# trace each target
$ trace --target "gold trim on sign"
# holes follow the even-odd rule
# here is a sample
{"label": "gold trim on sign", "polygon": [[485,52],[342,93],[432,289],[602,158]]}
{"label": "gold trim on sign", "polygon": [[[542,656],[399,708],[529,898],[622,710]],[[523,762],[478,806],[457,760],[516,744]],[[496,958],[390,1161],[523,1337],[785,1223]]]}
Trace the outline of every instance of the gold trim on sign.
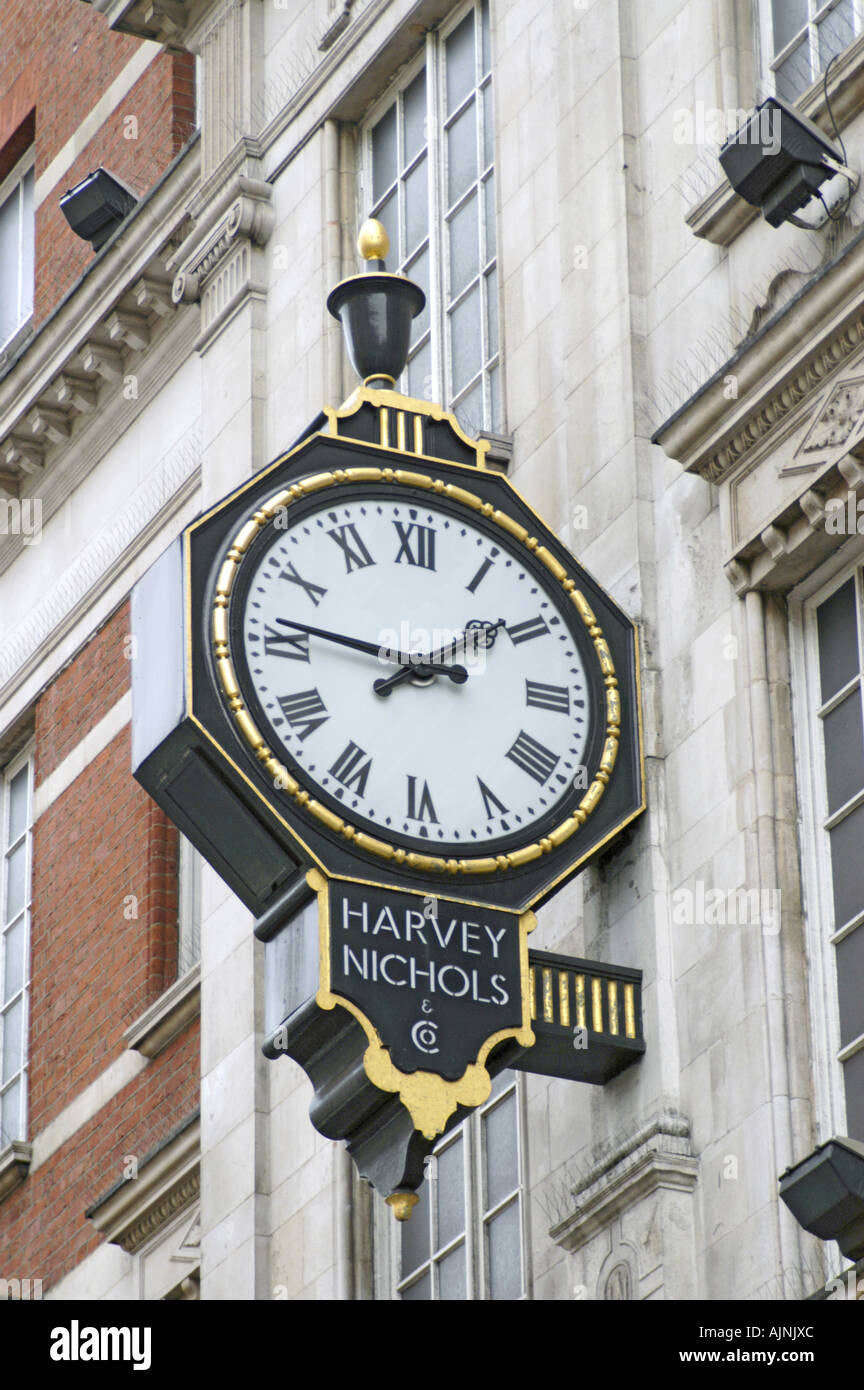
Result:
{"label": "gold trim on sign", "polygon": [[594,1032],[603,1032],[602,999],[602,984],[601,979],[594,976],[591,980],[592,1029]]}
{"label": "gold trim on sign", "polygon": [[624,998],[625,1032],[626,1037],[635,1039],[636,1035],[635,1012],[635,993],[633,983],[626,983],[624,986]]}
{"label": "gold trim on sign", "polygon": [[570,1011],[568,981],[568,971],[561,970],[559,972],[559,1018],[562,1026],[569,1027],[570,1023]]}
{"label": "gold trim on sign", "polygon": [[522,1021],[520,1025],[499,1030],[484,1041],[474,1062],[468,1064],[462,1076],[455,1081],[449,1081],[434,1073],[419,1071],[409,1074],[396,1067],[375,1026],[354,1003],[331,991],[329,900],[329,878],[315,868],[307,872],[306,881],[318,897],[319,937],[319,986],[315,1000],[321,1009],[330,1010],[338,1005],[349,1011],[362,1026],[369,1043],[363,1058],[364,1071],[372,1084],[381,1091],[398,1093],[416,1128],[429,1140],[444,1132],[447,1121],[459,1105],[474,1109],[491,1095],[491,1078],[485,1066],[490,1051],[504,1040],[512,1038],[526,1048],[534,1045],[535,1037],[530,1022],[529,995],[528,934],[536,928],[536,918],[531,911],[518,914]]}
{"label": "gold trim on sign", "polygon": [[554,1022],[553,988],[552,985],[552,973],[551,969],[543,967],[542,971],[543,993],[543,1016],[544,1022]]}
{"label": "gold trim on sign", "polygon": [[577,1025],[581,1028],[586,1028],[586,1007],[585,978],[583,974],[574,974],[574,993]]}
{"label": "gold trim on sign", "polygon": [[[617,756],[620,730],[610,717],[619,707],[609,691],[617,692],[617,678],[608,645],[587,601],[555,559],[517,521],[468,490],[412,470],[362,467],[319,473],[301,480],[273,495],[245,522],[230,545],[218,575],[211,622],[213,653],[219,681],[240,734],[275,782],[322,824],[371,854],[420,872],[443,872],[451,875],[484,874],[520,867],[561,845],[581,827],[596,807],[611,776]],[[606,736],[599,768],[578,807],[541,839],[500,855],[457,859],[419,853],[377,838],[324,806],[291,775],[269,747],[244,705],[225,634],[230,630],[229,613],[233,588],[245,555],[256,536],[294,502],[335,486],[376,481],[418,487],[466,506],[501,528],[535,554],[567,593],[589,631],[607,691]]]}
{"label": "gold trim on sign", "polygon": [[609,1026],[608,1031],[615,1036],[619,1033],[618,990],[617,981],[610,979],[607,983],[607,991],[609,1018]]}

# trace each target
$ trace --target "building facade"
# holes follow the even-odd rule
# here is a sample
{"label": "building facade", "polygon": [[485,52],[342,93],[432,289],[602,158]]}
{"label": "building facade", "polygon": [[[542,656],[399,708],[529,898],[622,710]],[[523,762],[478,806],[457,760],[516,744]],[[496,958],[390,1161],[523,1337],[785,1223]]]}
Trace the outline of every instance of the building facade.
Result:
{"label": "building facade", "polygon": [[[864,126],[864,7],[803,0],[308,0],[18,0],[6,7],[0,90],[0,801],[3,857],[0,981],[0,1274],[13,1296],[34,1280],[49,1299],[799,1299],[823,1290],[850,1261],[802,1228],[778,1196],[778,1177],[833,1135],[864,1142],[864,715],[864,547],[857,506],[864,487],[864,305],[860,194],[839,175],[806,226],[770,226],[723,179],[716,149],[771,92],[817,123],[857,172]],[[131,589],[187,523],[282,452],[356,384],[325,297],[358,267],[354,237],[370,214],[390,232],[391,262],[427,291],[401,389],[445,405],[639,627],[647,809],[539,913],[536,947],[643,970],[645,1057],[601,1088],[504,1071],[485,1105],[440,1142],[412,1220],[399,1227],[338,1146],[311,1127],[309,1080],[291,1060],[266,1061],[267,977],[251,917],[131,777]],[[102,166],[137,200],[97,251],[68,227],[58,199]]]}

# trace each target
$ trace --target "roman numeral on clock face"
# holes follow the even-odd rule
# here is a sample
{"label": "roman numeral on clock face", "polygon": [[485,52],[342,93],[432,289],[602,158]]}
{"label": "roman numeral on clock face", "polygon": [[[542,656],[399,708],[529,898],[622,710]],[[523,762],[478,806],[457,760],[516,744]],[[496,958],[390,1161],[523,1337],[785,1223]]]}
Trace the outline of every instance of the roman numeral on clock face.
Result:
{"label": "roman numeral on clock face", "polygon": [[352,788],[361,796],[365,795],[365,790],[373,760],[357,745],[352,740],[349,743],[328,771],[347,788]]}
{"label": "roman numeral on clock face", "polygon": [[485,558],[470,583],[465,587],[469,592],[475,593],[478,587],[492,567],[494,562],[489,558]]}
{"label": "roman numeral on clock face", "polygon": [[526,705],[566,714],[570,713],[570,698],[568,689],[564,687],[530,681],[526,677]]}
{"label": "roman numeral on clock face", "polygon": [[393,521],[401,544],[395,562],[400,563],[404,555],[410,565],[423,567],[435,571],[435,532],[434,528],[411,522],[406,528],[400,521]]}
{"label": "roman numeral on clock face", "polygon": [[492,819],[496,814],[501,815],[506,814],[508,809],[483,782],[478,775],[477,780],[484,804],[485,812],[487,818]]}
{"label": "roman numeral on clock face", "polygon": [[418,803],[417,794],[417,780],[415,776],[408,775],[408,807],[407,814],[408,818],[422,821],[426,819],[437,824],[438,819],[427,784],[424,780]]}
{"label": "roman numeral on clock face", "polygon": [[264,645],[266,655],[283,657],[309,663],[309,634],[304,632],[286,633],[277,632],[273,627],[265,624]]}
{"label": "roman numeral on clock face", "polygon": [[375,563],[358,532],[354,523],[348,523],[333,528],[327,533],[341,549],[346,561],[346,572],[350,574],[353,570],[370,566]]}
{"label": "roman numeral on clock face", "polygon": [[559,758],[536,739],[522,730],[506,755],[515,764],[541,784],[546,781],[558,763]]}
{"label": "roman numeral on clock face", "polygon": [[515,645],[549,633],[549,628],[541,615],[506,628],[508,634]]}
{"label": "roman numeral on clock face", "polygon": [[285,568],[281,571],[279,577],[299,586],[303,589],[311,600],[314,606],[318,606],[321,597],[326,596],[326,589],[302,578],[297,571],[293,563],[289,562]]}
{"label": "roman numeral on clock face", "polygon": [[330,718],[316,688],[286,696],[277,697],[278,703],[289,724],[299,732],[299,739],[303,741]]}

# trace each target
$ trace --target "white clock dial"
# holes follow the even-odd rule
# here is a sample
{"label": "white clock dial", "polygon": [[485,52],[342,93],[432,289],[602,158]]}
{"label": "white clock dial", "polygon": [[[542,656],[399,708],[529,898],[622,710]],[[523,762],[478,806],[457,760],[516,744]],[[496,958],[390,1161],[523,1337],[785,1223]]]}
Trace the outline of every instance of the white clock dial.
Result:
{"label": "white clock dial", "polygon": [[[242,654],[242,684],[269,743],[305,785],[336,803],[342,815],[390,839],[469,854],[514,837],[532,840],[532,829],[588,782],[584,767],[591,720],[589,679],[570,625],[578,621],[561,589],[540,579],[500,528],[476,526],[458,509],[370,489],[367,495],[323,501],[268,528],[266,542],[254,555],[235,642]],[[458,682],[443,671],[405,676],[405,666],[380,656],[379,649],[428,657],[439,653],[439,667],[462,667],[467,675]],[[488,649],[476,651],[457,640],[473,623],[498,624]],[[374,651],[357,650],[337,639],[367,643]],[[396,675],[388,691],[379,694],[374,685]]]}

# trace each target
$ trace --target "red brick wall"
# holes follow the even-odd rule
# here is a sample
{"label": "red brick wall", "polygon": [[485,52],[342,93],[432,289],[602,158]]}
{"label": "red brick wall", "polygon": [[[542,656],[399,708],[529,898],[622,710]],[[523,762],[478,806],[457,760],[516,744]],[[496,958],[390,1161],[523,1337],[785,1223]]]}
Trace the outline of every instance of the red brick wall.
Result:
{"label": "red brick wall", "polygon": [[[110,30],[104,17],[79,0],[2,0],[0,7],[0,169],[10,169],[23,151],[30,122],[35,148],[35,171],[37,180],[140,47],[142,41]],[[37,325],[46,319],[94,257],[89,244],[72,233],[58,205],[64,192],[101,165],[125,182],[140,199],[152,187],[195,128],[194,60],[192,55],[161,53],[157,56],[43,201],[36,213],[36,267],[34,313]]]}
{"label": "red brick wall", "polygon": [[126,1157],[135,1156],[139,1162],[164,1139],[197,1107],[200,1043],[199,1024],[195,1021],[36,1171],[0,1205],[0,1250],[2,1254],[1,1278],[43,1279],[43,1295],[104,1240],[83,1213],[123,1177]]}
{"label": "red brick wall", "polygon": [[[176,979],[178,894],[177,875],[178,837],[175,828],[131,776],[131,724],[127,724],[38,819],[34,827],[31,931],[30,1080],[30,1130],[35,1134],[123,1050],[122,1033]],[[125,602],[81,650],[38,700],[35,720],[36,786],[41,784],[130,687],[129,605]]]}
{"label": "red brick wall", "polygon": [[131,686],[130,639],[131,626],[130,607],[128,602],[122,605],[94,635],[40,697],[36,710],[35,749],[35,781],[37,786],[52,772],[110,710]]}

